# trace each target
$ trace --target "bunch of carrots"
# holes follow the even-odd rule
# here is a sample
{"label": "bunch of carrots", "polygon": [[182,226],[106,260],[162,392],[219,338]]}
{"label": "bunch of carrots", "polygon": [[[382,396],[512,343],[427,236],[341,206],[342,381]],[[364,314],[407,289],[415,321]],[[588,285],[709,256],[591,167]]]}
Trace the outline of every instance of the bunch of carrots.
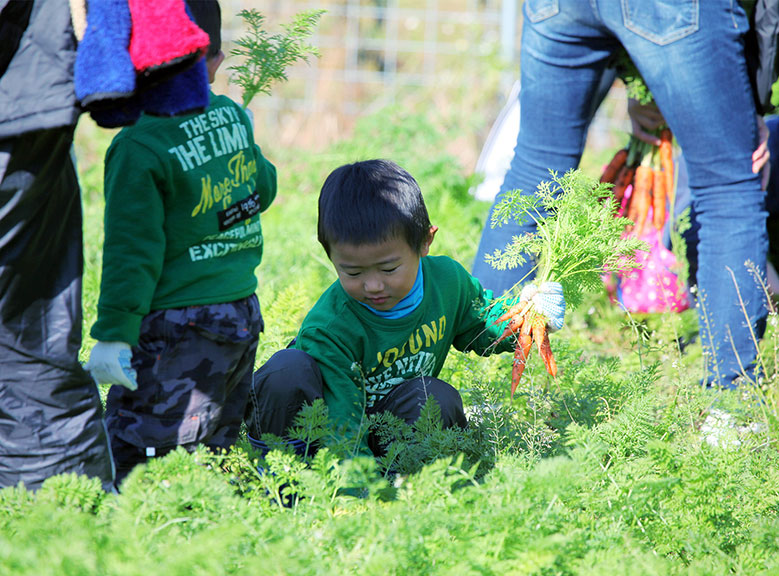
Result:
{"label": "bunch of carrots", "polygon": [[[618,206],[622,206],[621,213],[634,223],[632,230],[637,237],[641,236],[648,219],[649,207],[653,212],[652,223],[657,230],[662,230],[666,221],[666,204],[669,197],[673,203],[674,183],[674,168],[672,134],[669,128],[664,128],[659,133],[661,144],[657,146],[649,144],[631,136],[628,146],[617,151],[602,173],[599,181],[613,184],[612,191]],[[628,198],[624,198],[628,186],[632,186],[632,191]]]}
{"label": "bunch of carrots", "polygon": [[[542,182],[533,195],[523,194],[521,190],[507,191],[492,212],[492,225],[497,226],[510,220],[523,221],[529,219],[537,225],[534,233],[514,236],[505,249],[486,256],[486,261],[496,269],[507,269],[521,265],[531,259],[535,262],[535,279],[521,288],[518,304],[511,300],[510,307],[495,321],[508,324],[496,342],[515,338],[511,386],[512,397],[517,388],[535,342],[548,373],[555,378],[559,369],[550,345],[548,319],[541,309],[543,300],[553,295],[540,292],[547,283],[557,283],[563,292],[566,310],[572,310],[584,301],[584,294],[602,287],[602,274],[606,271],[628,271],[639,266],[636,253],[648,246],[635,236],[623,234],[628,220],[618,214],[615,203],[603,201],[611,196],[610,185],[601,183],[579,170],[572,170],[561,176],[552,171],[550,180]],[[517,294],[518,284],[507,297]]]}
{"label": "bunch of carrots", "polygon": [[512,373],[511,395],[513,396],[519,383],[534,341],[537,345],[539,352],[549,374],[554,378],[557,374],[557,364],[551,348],[547,327],[547,320],[544,315],[535,311],[532,301],[528,300],[514,306],[496,320],[496,324],[510,320],[508,325],[496,342],[500,342],[515,334],[517,338],[514,354]]}

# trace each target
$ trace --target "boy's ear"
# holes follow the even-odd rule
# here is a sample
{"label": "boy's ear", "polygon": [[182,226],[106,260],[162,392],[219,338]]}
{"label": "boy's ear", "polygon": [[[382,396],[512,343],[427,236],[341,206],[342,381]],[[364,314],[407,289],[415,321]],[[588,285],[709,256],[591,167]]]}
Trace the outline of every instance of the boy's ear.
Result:
{"label": "boy's ear", "polygon": [[421,248],[420,255],[422,257],[427,256],[429,252],[430,245],[432,244],[435,235],[438,230],[438,226],[431,226],[427,237],[424,241]]}
{"label": "boy's ear", "polygon": [[206,56],[206,63],[209,79],[209,83],[213,84],[215,80],[215,76],[218,69],[223,62],[225,58],[225,54],[220,49],[217,54],[213,56]]}

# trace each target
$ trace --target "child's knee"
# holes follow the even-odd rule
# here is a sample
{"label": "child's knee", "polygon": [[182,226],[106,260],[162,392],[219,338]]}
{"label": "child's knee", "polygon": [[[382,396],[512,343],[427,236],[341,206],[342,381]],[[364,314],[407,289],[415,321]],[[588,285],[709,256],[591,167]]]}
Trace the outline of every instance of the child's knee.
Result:
{"label": "child's knee", "polygon": [[321,397],[322,388],[320,371],[314,359],[305,352],[295,349],[283,349],[273,354],[269,360],[253,373],[250,396],[263,396],[290,400],[302,396],[308,398]]}
{"label": "child's knee", "polygon": [[467,426],[467,420],[465,416],[463,405],[462,398],[458,391],[450,384],[442,380],[435,378],[420,378],[424,383],[424,389],[427,396],[431,396],[438,402],[441,412],[442,423],[444,428],[452,427],[456,425],[462,427]]}
{"label": "child's knee", "polygon": [[424,376],[408,380],[399,385],[375,406],[376,411],[388,410],[410,424],[417,420],[425,403],[431,398],[435,400],[439,406],[441,414],[442,426],[446,428],[456,425],[463,427],[467,426],[467,422],[464,412],[462,399],[458,391],[448,383],[437,378]]}
{"label": "child's knee", "polygon": [[277,352],[253,374],[247,406],[244,418],[251,436],[258,439],[264,433],[271,433],[282,437],[303,405],[312,403],[317,399],[323,397],[323,385],[320,371],[314,359],[304,352],[296,349],[284,349]]}

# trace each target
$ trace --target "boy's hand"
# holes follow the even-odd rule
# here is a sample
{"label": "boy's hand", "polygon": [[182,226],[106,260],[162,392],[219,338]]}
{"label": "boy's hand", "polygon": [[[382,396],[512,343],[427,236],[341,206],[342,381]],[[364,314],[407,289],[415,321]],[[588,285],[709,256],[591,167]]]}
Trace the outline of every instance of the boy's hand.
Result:
{"label": "boy's hand", "polygon": [[92,349],[89,360],[85,367],[99,384],[121,385],[131,390],[137,390],[137,372],[131,367],[132,352],[129,344],[122,342],[104,342],[98,341]]}
{"label": "boy's hand", "polygon": [[545,282],[538,286],[534,284],[529,284],[524,287],[520,294],[520,302],[531,300],[535,310],[542,314],[547,318],[550,331],[555,331],[563,328],[566,304],[563,294],[563,289],[561,284],[557,282]]}
{"label": "boy's hand", "polygon": [[502,334],[498,337],[497,342],[501,341],[513,334],[517,334],[525,323],[529,335],[532,322],[526,322],[530,311],[534,311],[533,317],[538,313],[547,321],[545,325],[550,333],[563,327],[566,304],[564,299],[562,285],[557,282],[544,282],[539,286],[532,283],[525,285],[520,293],[519,303],[516,304],[498,318],[495,323],[510,321]]}

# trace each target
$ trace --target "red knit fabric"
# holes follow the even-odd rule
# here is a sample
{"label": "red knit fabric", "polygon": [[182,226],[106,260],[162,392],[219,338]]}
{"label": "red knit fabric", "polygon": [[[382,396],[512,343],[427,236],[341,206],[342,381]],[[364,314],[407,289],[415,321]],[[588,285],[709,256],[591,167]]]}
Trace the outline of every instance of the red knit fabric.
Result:
{"label": "red knit fabric", "polygon": [[195,24],[187,14],[184,0],[129,0],[132,28],[129,51],[135,69],[139,72],[164,65],[195,53],[205,54],[209,44],[209,36]]}

